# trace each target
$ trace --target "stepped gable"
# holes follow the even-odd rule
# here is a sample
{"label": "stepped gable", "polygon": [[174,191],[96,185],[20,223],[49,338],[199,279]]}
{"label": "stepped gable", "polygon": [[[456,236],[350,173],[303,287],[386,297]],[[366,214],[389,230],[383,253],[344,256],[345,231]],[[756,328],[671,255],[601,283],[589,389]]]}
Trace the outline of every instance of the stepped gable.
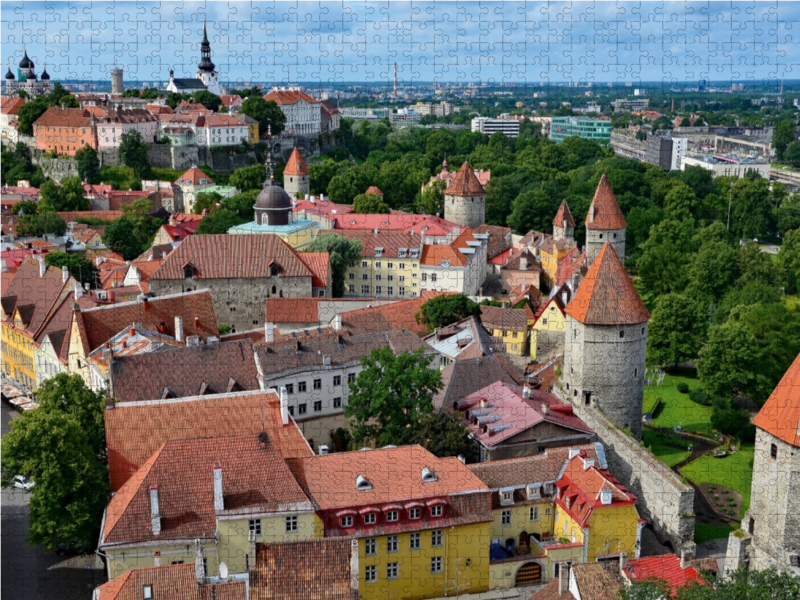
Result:
{"label": "stepped gable", "polygon": [[451,195],[464,197],[467,196],[478,196],[485,195],[485,191],[483,187],[476,177],[474,172],[469,163],[465,161],[453,180],[445,191],[445,195]]}
{"label": "stepped gable", "polygon": [[800,447],[800,355],[798,355],[755,418],[754,424],[768,433],[796,447]]}
{"label": "stepped gable", "polygon": [[581,283],[576,294],[566,309],[566,313],[585,325],[626,325],[644,323],[650,320],[650,315],[613,248],[606,242]]}
{"label": "stepped gable", "polygon": [[[624,229],[628,226],[605,174],[603,174],[596,190],[593,200],[586,218],[585,224],[587,229],[602,230],[609,230]],[[594,214],[592,219],[592,207],[594,207]]]}
{"label": "stepped gable", "polygon": [[575,227],[575,223],[568,205],[566,200],[563,200],[555,217],[553,223],[554,225],[559,227],[563,226],[563,225],[566,220],[566,226],[571,227]]}
{"label": "stepped gable", "polygon": [[309,170],[298,149],[294,148],[290,156],[284,171],[284,175],[305,176],[309,175]]}

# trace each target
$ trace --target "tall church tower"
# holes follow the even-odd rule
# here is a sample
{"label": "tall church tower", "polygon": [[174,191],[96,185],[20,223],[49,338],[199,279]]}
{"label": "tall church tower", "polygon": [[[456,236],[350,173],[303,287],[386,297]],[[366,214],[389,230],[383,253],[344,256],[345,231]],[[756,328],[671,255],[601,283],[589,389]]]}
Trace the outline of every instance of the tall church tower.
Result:
{"label": "tall church tower", "polygon": [[207,37],[206,24],[204,19],[204,28],[203,39],[201,43],[201,60],[198,66],[198,71],[196,74],[196,78],[201,80],[204,84],[209,92],[217,95],[221,95],[221,91],[219,83],[219,78],[218,74],[215,70],[215,66],[211,59],[210,43]]}
{"label": "tall church tower", "polygon": [[444,191],[444,218],[465,227],[474,229],[485,223],[485,199],[486,193],[468,162],[464,162],[456,175]]}
{"label": "tall church tower", "polygon": [[[756,436],[750,508],[742,521],[742,531],[751,538],[750,567],[759,570],[775,567],[780,571],[787,571],[800,577],[800,356],[798,356],[783,377],[755,418]],[[730,564],[733,571],[738,565],[733,559]],[[730,561],[726,557],[726,572]]]}
{"label": "tall church tower", "polygon": [[566,333],[563,374],[564,393],[573,404],[597,408],[623,428],[630,427],[635,438],[640,439],[644,383],[647,333],[650,314],[635,289],[611,243],[605,242],[566,309]]}
{"label": "tall church tower", "polygon": [[298,194],[306,195],[310,193],[310,176],[309,171],[298,149],[294,148],[284,170],[284,189],[293,198]]}
{"label": "tall church tower", "polygon": [[561,205],[553,221],[553,238],[557,241],[564,240],[568,246],[575,246],[574,235],[575,224],[566,200],[563,200]]}
{"label": "tall church tower", "polygon": [[594,261],[606,242],[610,243],[620,261],[624,264],[625,256],[625,237],[627,225],[626,221],[605,174],[603,174],[598,185],[585,222],[586,230],[586,245],[587,259],[589,266]]}

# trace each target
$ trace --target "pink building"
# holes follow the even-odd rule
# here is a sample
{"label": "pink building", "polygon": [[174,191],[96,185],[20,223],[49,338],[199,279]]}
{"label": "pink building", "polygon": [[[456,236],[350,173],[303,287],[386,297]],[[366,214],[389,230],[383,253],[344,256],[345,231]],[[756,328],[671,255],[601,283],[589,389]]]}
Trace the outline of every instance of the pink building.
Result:
{"label": "pink building", "polygon": [[89,107],[96,119],[98,150],[120,147],[122,135],[132,130],[138,130],[145,142],[151,143],[158,140],[159,126],[158,118],[145,109],[134,109],[95,107]]}

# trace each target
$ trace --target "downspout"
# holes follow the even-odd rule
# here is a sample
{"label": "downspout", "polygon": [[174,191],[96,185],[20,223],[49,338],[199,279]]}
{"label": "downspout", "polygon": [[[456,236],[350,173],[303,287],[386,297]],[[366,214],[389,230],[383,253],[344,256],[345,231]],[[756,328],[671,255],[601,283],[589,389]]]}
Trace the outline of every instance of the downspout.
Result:
{"label": "downspout", "polygon": [[447,578],[448,574],[448,570],[449,540],[449,534],[451,533],[455,526],[451,526],[447,533],[447,540],[445,548],[445,597],[449,596],[448,595],[448,580]]}

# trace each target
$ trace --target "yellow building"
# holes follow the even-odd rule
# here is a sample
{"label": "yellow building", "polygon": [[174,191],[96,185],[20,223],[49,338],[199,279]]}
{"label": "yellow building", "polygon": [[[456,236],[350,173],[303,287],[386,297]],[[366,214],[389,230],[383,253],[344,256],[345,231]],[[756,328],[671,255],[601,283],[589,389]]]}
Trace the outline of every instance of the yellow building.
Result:
{"label": "yellow building", "polygon": [[418,599],[481,592],[489,589],[489,531],[492,520],[490,491],[455,457],[440,459],[418,446],[404,446],[287,460],[290,468],[317,505],[325,537],[352,536],[359,541],[359,594],[364,599]]}
{"label": "yellow building", "polygon": [[259,143],[259,122],[255,119],[246,115],[240,113],[235,116],[239,119],[244,122],[248,125],[248,142],[254,145]]}
{"label": "yellow building", "polygon": [[21,265],[2,297],[2,356],[3,368],[6,374],[32,391],[37,390],[36,351],[51,319],[52,314],[68,296],[75,282],[65,267],[61,269],[46,265],[43,255],[27,260]]}
{"label": "yellow building", "polygon": [[533,362],[541,355],[550,351],[559,346],[563,346],[565,342],[566,322],[566,317],[562,303],[558,296],[554,296],[536,312],[535,319],[530,331],[530,357]]}
{"label": "yellow building", "polygon": [[[561,564],[576,564],[619,556],[620,552],[634,552],[644,521],[639,519],[633,504],[634,499],[617,485],[607,471],[593,466],[605,458],[597,443],[569,448],[549,448],[541,455],[474,464],[467,467],[486,485],[492,488],[494,518],[490,528],[491,541],[490,589],[498,589],[549,581],[557,577]],[[611,503],[603,504],[609,490],[611,494]],[[578,503],[572,498],[576,490],[580,490]],[[567,509],[564,504],[569,496],[572,509]],[[582,513],[574,513],[579,506]]]}
{"label": "yellow building", "polygon": [[555,286],[557,278],[558,262],[572,250],[577,247],[574,237],[575,223],[566,201],[563,201],[553,221],[553,235],[532,231],[520,240],[520,247],[527,247],[534,251],[536,257],[541,263],[543,271],[543,276],[550,286]]}
{"label": "yellow building", "polygon": [[528,334],[527,314],[525,309],[501,308],[481,305],[481,321],[484,327],[491,333],[493,337],[502,339],[508,353],[514,356],[523,356],[527,354]]}
{"label": "yellow building", "polygon": [[313,507],[279,453],[274,439],[265,433],[239,436],[168,441],[161,446],[112,498],[104,513],[99,549],[107,558],[108,577],[113,578],[130,569],[195,561],[195,540],[201,540],[206,576],[218,576],[220,563],[225,563],[230,574],[245,574],[255,556],[255,543],[302,540],[320,536],[323,527]]}

